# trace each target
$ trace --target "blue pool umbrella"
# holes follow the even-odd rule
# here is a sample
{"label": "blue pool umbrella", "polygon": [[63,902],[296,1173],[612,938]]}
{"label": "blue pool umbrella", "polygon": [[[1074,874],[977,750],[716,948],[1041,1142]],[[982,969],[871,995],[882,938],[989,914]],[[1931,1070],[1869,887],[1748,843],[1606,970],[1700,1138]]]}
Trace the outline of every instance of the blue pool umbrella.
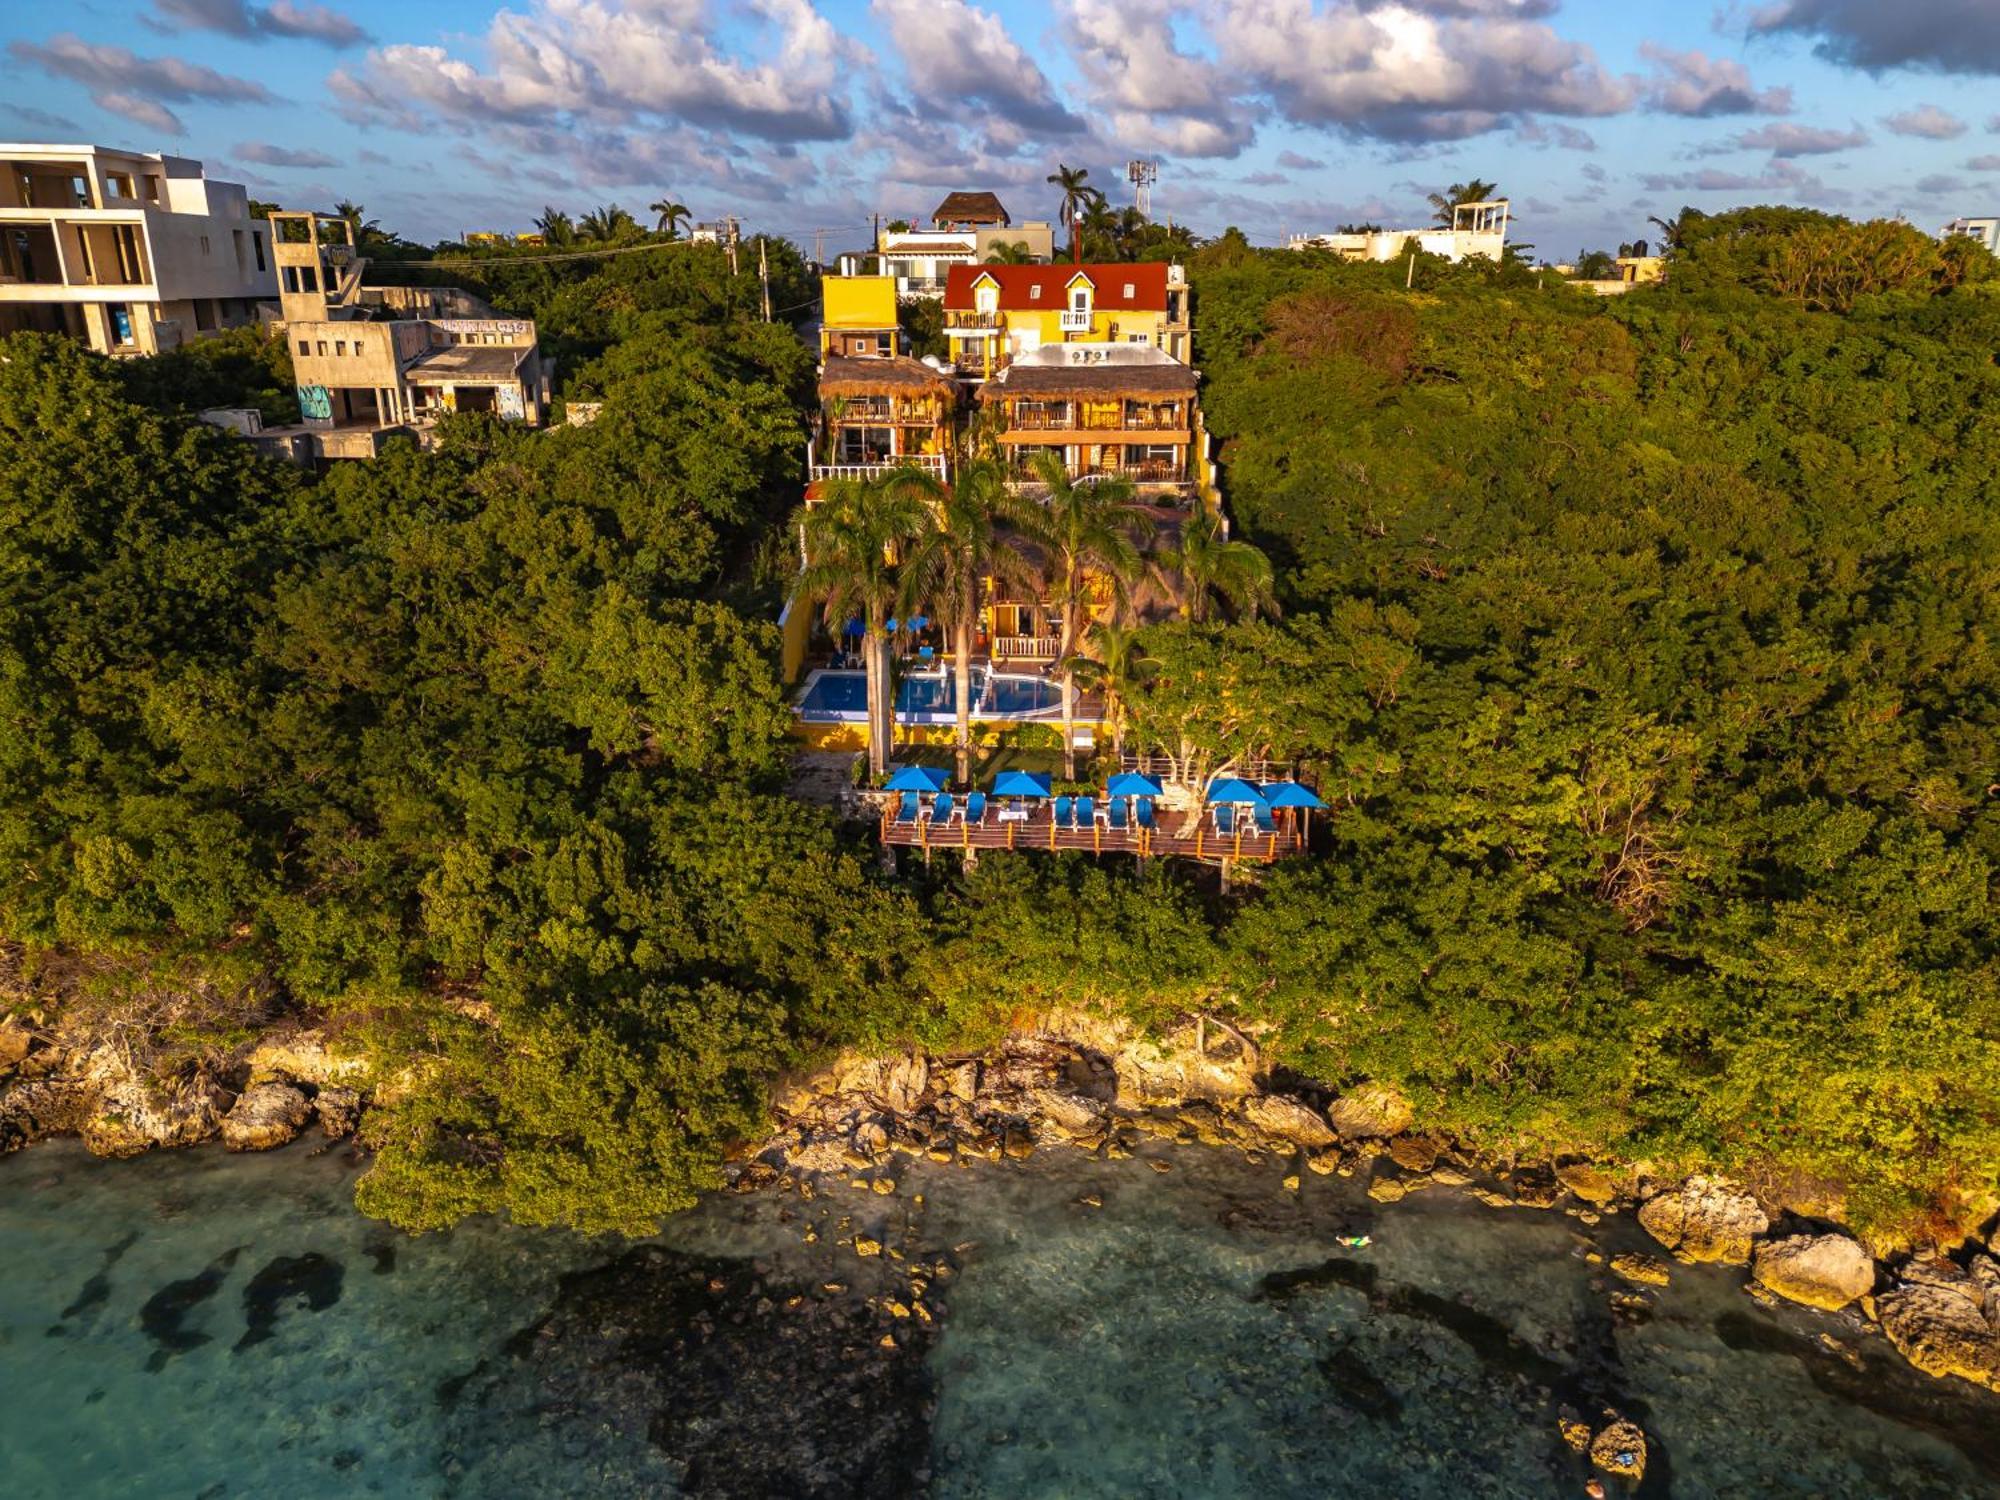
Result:
{"label": "blue pool umbrella", "polygon": [[921,766],[907,766],[895,771],[886,784],[886,789],[892,791],[912,791],[930,793],[941,791],[946,785],[948,778],[946,772],[941,769]]}
{"label": "blue pool umbrella", "polygon": [[1012,770],[1002,772],[996,779],[993,788],[994,796],[1028,797],[1045,798],[1051,794],[1051,779],[1049,775]]}
{"label": "blue pool umbrella", "polygon": [[893,634],[899,630],[900,624],[897,618],[891,617],[885,623],[885,628],[888,632]]}
{"label": "blue pool umbrella", "polygon": [[1154,778],[1138,773],[1121,772],[1108,780],[1107,791],[1110,796],[1161,796],[1162,785]]}
{"label": "blue pool umbrella", "polygon": [[1300,809],[1322,809],[1326,805],[1311,790],[1294,781],[1286,780],[1264,784],[1263,792],[1266,800],[1273,809],[1295,808]]}
{"label": "blue pool umbrella", "polygon": [[930,623],[927,616],[919,615],[910,619],[907,623],[908,628],[913,631],[920,631],[926,628]]}
{"label": "blue pool umbrella", "polygon": [[842,631],[843,635],[850,637],[861,637],[865,632],[865,625],[862,619],[858,617],[852,617],[846,621]]}
{"label": "blue pool umbrella", "polygon": [[1264,796],[1255,786],[1239,778],[1225,777],[1212,782],[1206,791],[1206,801],[1210,803],[1232,803],[1265,804]]}

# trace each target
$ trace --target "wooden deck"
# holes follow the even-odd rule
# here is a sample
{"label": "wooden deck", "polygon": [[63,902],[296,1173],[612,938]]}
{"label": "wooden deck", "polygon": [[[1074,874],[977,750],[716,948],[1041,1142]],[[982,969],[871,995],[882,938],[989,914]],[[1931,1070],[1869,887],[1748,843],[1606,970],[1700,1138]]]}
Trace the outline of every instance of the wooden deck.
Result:
{"label": "wooden deck", "polygon": [[1102,819],[1092,827],[1058,828],[1048,807],[1035,808],[1026,820],[1002,820],[991,806],[977,825],[958,819],[934,826],[928,816],[913,822],[896,820],[893,806],[881,818],[880,835],[884,844],[931,851],[1016,850],[1169,857],[1206,861],[1241,860],[1268,862],[1305,853],[1305,840],[1282,824],[1272,835],[1251,830],[1230,836],[1219,835],[1206,814],[1191,833],[1180,835],[1184,814],[1161,814],[1153,831],[1132,827],[1114,831]]}

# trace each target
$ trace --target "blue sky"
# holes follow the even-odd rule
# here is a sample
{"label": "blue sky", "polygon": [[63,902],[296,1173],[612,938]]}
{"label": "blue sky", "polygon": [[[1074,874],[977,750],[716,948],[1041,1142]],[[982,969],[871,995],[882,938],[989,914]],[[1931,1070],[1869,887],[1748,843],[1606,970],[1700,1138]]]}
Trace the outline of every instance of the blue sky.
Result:
{"label": "blue sky", "polygon": [[1233,222],[1262,242],[1351,220],[1422,223],[1425,193],[1478,175],[1513,197],[1522,237],[1553,259],[1645,234],[1647,214],[1787,201],[1935,227],[1953,216],[2000,212],[2000,0],[1324,0],[464,0],[71,0],[63,5],[16,2],[0,18],[0,138],[92,141],[188,154],[290,206],[327,206],[343,196],[416,239],[524,227],[541,210],[678,198],[703,218],[736,211],[750,225],[836,250],[863,243],[870,214],[921,216],[950,188],[996,188],[1018,219],[1053,215],[1045,178],[1058,161],[1086,165],[1118,200],[1129,157],[1161,162],[1154,212],[1212,233]]}

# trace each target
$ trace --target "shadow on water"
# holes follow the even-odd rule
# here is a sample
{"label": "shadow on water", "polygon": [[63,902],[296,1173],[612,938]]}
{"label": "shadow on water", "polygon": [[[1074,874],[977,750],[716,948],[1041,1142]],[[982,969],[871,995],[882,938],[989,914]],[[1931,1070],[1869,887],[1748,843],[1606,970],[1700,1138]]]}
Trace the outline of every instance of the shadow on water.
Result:
{"label": "shadow on water", "polygon": [[1798,1361],[1812,1384],[1826,1395],[1933,1436],[1953,1446],[1988,1474],[2000,1474],[2000,1428],[1992,1424],[1989,1405],[1957,1382],[1924,1378],[1920,1386],[1908,1367],[1882,1347],[1863,1346],[1842,1352],[1751,1313],[1734,1310],[1718,1315],[1713,1326],[1717,1336],[1730,1350],[1790,1358]]}
{"label": "shadow on water", "polygon": [[[1614,1320],[1609,1308],[1592,1301],[1579,1308],[1573,1330],[1579,1357],[1571,1364],[1550,1357],[1516,1334],[1501,1320],[1463,1302],[1414,1286],[1384,1283],[1376,1266],[1338,1256],[1312,1265],[1266,1274],[1252,1294],[1253,1301],[1280,1304],[1304,1293],[1335,1287],[1363,1294],[1372,1312],[1410,1318],[1457,1336],[1488,1372],[1531,1386],[1537,1398],[1551,1407],[1546,1429],[1552,1434],[1548,1457],[1552,1478],[1573,1477],[1579,1460],[1556,1436],[1555,1411],[1569,1405],[1590,1416],[1610,1408],[1645,1426],[1650,1415],[1646,1402],[1625,1391]],[[1357,1360],[1351,1345],[1329,1353],[1317,1363],[1335,1398],[1362,1416],[1389,1423],[1400,1419],[1401,1397]],[[1647,1500],[1664,1500],[1672,1494],[1672,1460],[1656,1436],[1649,1445],[1645,1478],[1634,1494]]]}
{"label": "shadow on water", "polygon": [[94,1318],[94,1314],[108,1299],[111,1287],[110,1273],[122,1257],[140,1238],[135,1230],[105,1248],[100,1268],[87,1279],[77,1296],[59,1313],[61,1321],[45,1330],[48,1337],[64,1337],[71,1331],[65,1325],[70,1320],[89,1314]]}
{"label": "shadow on water", "polygon": [[243,1297],[247,1328],[231,1352],[239,1353],[271,1338],[281,1310],[287,1305],[302,1300],[307,1309],[318,1312],[337,1304],[342,1294],[344,1271],[341,1263],[316,1251],[293,1257],[278,1257],[259,1270],[245,1287]]}
{"label": "shadow on water", "polygon": [[185,1329],[184,1322],[191,1310],[215,1296],[243,1249],[239,1246],[223,1253],[195,1276],[172,1282],[153,1295],[139,1310],[140,1329],[157,1345],[146,1366],[148,1373],[160,1373],[172,1358],[213,1341],[209,1335]]}

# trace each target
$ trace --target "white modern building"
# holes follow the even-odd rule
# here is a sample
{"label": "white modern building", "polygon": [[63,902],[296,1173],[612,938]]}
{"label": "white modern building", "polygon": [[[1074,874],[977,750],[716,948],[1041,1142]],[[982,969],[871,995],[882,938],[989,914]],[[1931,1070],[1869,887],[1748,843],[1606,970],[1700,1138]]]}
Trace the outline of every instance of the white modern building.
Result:
{"label": "white modern building", "polygon": [[1441,256],[1454,263],[1475,257],[1498,261],[1503,258],[1510,215],[1509,199],[1457,204],[1453,226],[1387,230],[1374,229],[1354,232],[1291,236],[1287,247],[1294,250],[1327,249],[1345,259],[1384,262],[1399,258],[1412,240],[1422,253]]}
{"label": "white modern building", "polygon": [[1973,217],[1956,219],[1942,228],[1940,238],[1961,236],[1973,239],[1992,252],[2000,253],[2000,217]]}
{"label": "white modern building", "polygon": [[876,247],[881,274],[895,277],[900,300],[940,296],[952,266],[985,263],[998,247],[1005,246],[1024,251],[1027,261],[1046,262],[1052,258],[1053,228],[1047,221],[1013,221],[998,196],[989,192],[953,192],[934,210],[930,228],[883,229],[878,233]]}
{"label": "white modern building", "polygon": [[244,186],[207,179],[199,160],[84,145],[0,143],[0,334],[31,330],[73,335],[107,354],[151,354],[205,334],[257,320],[259,301],[275,301],[277,284],[266,225],[252,220]]}

